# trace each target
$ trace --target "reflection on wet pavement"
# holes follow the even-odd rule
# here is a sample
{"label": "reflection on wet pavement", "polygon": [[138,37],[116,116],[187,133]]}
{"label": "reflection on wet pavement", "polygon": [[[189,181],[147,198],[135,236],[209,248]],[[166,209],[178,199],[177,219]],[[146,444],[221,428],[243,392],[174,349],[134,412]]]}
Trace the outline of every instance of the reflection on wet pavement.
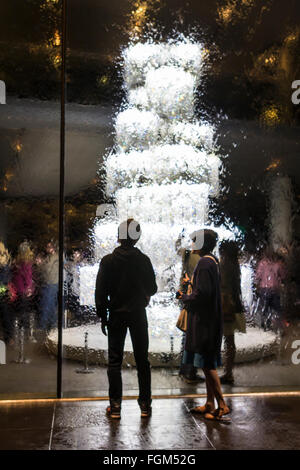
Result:
{"label": "reflection on wet pavement", "polygon": [[189,450],[206,449],[298,449],[300,440],[300,396],[245,396],[228,398],[228,403],[232,410],[230,424],[206,421],[203,417],[192,415],[188,410],[196,404],[202,403],[204,399],[161,399],[153,400],[153,413],[150,419],[141,420],[138,406],[135,400],[124,400],[122,408],[122,416],[120,421],[113,421],[106,417],[105,412],[107,401],[47,402],[43,403],[21,402],[14,404],[0,404],[0,450],[9,449],[98,450],[183,449]]}

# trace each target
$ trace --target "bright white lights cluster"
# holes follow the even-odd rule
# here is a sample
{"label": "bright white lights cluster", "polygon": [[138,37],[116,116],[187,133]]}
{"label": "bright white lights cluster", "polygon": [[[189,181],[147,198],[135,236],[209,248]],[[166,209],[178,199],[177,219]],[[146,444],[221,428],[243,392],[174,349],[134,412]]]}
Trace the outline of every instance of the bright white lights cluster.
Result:
{"label": "bright white lights cluster", "polygon": [[194,94],[196,81],[196,77],[189,72],[170,66],[166,66],[149,71],[146,78],[145,86],[148,96],[149,108],[154,110],[161,118],[192,121],[194,113],[193,107],[194,103]]}
{"label": "bright white lights cluster", "polygon": [[160,140],[164,138],[164,134],[166,133],[166,128],[164,131],[164,121],[156,114],[146,110],[141,111],[135,108],[131,108],[122,112],[117,116],[115,125],[116,133],[116,144],[124,151],[129,151],[133,149],[143,150],[159,143]]}
{"label": "bright white lights cluster", "polygon": [[149,43],[131,45],[123,52],[125,86],[127,90],[128,107],[117,115],[115,124],[117,149],[126,152],[133,150],[143,150],[155,145],[179,143],[201,147],[211,152],[213,145],[213,128],[206,124],[199,125],[194,118],[194,101],[196,86],[202,73],[204,52],[202,45],[193,43],[187,40],[175,43],[157,44]]}
{"label": "bright white lights cluster", "polygon": [[199,78],[202,72],[204,51],[202,45],[186,41],[173,44],[167,44],[139,43],[128,47],[123,53],[124,67],[124,72],[125,84],[128,90],[144,84],[148,73],[152,69],[157,69],[166,66],[174,66],[180,69],[188,71]]}
{"label": "bright white lights cluster", "polygon": [[214,129],[210,126],[206,124],[192,123],[187,123],[180,121],[182,122],[177,122],[170,125],[168,134],[174,143],[182,143],[196,147],[201,147],[208,151],[212,151],[214,148]]}
{"label": "bright white lights cluster", "polygon": [[119,187],[130,187],[134,185],[143,185],[156,184],[163,185],[181,181],[187,181],[191,184],[208,183],[210,195],[217,195],[219,186],[219,177],[220,159],[217,157],[204,151],[198,151],[194,146],[182,144],[174,145],[170,145],[156,146],[142,152],[136,151],[132,151],[128,153],[123,152],[110,155],[107,161],[107,192],[111,195],[115,193]]}
{"label": "bright white lights cluster", "polygon": [[204,149],[208,152],[215,152],[213,136],[214,132],[213,128],[206,124],[192,123],[184,121],[166,121],[151,111],[147,111],[132,107],[118,114],[115,124],[116,134],[116,146],[118,151],[130,152],[132,150],[142,150],[147,149],[154,145],[171,144],[184,144],[199,148]]}
{"label": "bright white lights cluster", "polygon": [[188,224],[203,225],[207,219],[208,205],[208,194],[209,188],[206,183],[199,184],[176,183],[162,186],[156,185],[127,188],[123,188],[117,191],[116,195],[117,205],[117,210],[120,220],[125,220],[132,217],[136,218],[137,213],[139,222],[159,223],[163,223],[168,228],[170,225],[179,224],[183,227]]}

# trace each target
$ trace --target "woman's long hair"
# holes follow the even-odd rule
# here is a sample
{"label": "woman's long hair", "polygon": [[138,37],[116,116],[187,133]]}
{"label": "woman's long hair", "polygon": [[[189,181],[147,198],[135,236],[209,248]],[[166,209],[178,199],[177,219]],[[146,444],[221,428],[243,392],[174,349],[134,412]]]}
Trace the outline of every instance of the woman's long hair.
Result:
{"label": "woman's long hair", "polygon": [[30,246],[29,242],[25,241],[19,245],[18,253],[16,259],[16,263],[19,264],[26,262],[33,262],[34,258],[34,254]]}
{"label": "woman's long hair", "polygon": [[10,264],[11,258],[9,253],[3,242],[0,242],[0,266],[5,266]]}
{"label": "woman's long hair", "polygon": [[220,251],[220,262],[221,284],[227,291],[229,290],[236,307],[236,311],[238,312],[243,310],[242,298],[241,291],[241,274],[239,262],[239,247],[235,241],[223,241],[220,246],[219,253]]}

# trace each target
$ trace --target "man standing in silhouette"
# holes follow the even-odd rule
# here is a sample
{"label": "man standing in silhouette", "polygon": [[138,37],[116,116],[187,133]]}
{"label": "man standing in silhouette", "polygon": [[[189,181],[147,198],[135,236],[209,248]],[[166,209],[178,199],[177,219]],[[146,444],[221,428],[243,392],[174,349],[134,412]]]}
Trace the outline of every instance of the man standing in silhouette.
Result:
{"label": "man standing in silhouette", "polygon": [[107,414],[112,418],[121,418],[122,384],[121,369],[126,335],[129,328],[137,370],[139,386],[139,397],[138,401],[142,417],[148,417],[151,413],[151,378],[150,365],[148,359],[148,347],[149,343],[146,310],[150,297],[156,293],[157,289],[153,268],[149,258],[134,246],[141,236],[141,229],[139,224],[131,218],[119,225],[118,232],[118,241],[120,245],[111,254],[104,256],[101,261],[97,277],[95,296],[97,314],[101,320],[101,328],[103,333],[108,336],[108,372],[110,405],[107,409]]}

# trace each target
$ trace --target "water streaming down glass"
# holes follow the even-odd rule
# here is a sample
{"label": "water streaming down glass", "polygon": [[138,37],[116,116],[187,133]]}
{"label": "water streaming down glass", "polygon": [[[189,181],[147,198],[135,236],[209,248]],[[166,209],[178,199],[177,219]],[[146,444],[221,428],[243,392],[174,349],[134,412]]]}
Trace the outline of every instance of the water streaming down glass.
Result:
{"label": "water streaming down glass", "polygon": [[[97,261],[116,247],[118,223],[131,217],[139,221],[142,228],[142,236],[137,246],[151,258],[157,275],[158,293],[152,300],[148,309],[149,328],[152,337],[180,336],[175,326],[179,308],[173,294],[178,288],[182,265],[182,259],[175,245],[181,233],[181,248],[190,247],[189,234],[204,226],[213,228],[208,222],[209,196],[217,196],[219,191],[219,174],[221,163],[214,140],[214,127],[206,123],[197,121],[194,114],[194,106],[196,87],[201,77],[204,64],[204,50],[202,45],[186,39],[173,43],[156,44],[148,42],[131,45],[123,52],[125,86],[127,94],[127,105],[115,118],[116,146],[106,159],[106,190],[108,197],[115,197],[116,209],[95,225],[95,257]],[[97,266],[82,268],[81,275],[82,302],[91,304]],[[235,227],[232,231],[217,227],[219,239],[229,238],[234,239],[238,231]]]}
{"label": "water streaming down glass", "polygon": [[[223,168],[220,151],[215,143],[217,134],[213,125],[197,120],[194,106],[198,84],[204,73],[204,51],[203,46],[185,38],[177,42],[133,44],[123,51],[123,71],[127,100],[115,117],[115,145],[105,159],[105,177],[104,184],[108,200],[114,200],[114,204],[105,203],[98,207],[93,236],[94,264],[80,267],[80,305],[94,307],[95,282],[100,260],[117,246],[118,225],[131,216],[141,224],[142,234],[137,246],[151,258],[157,277],[158,293],[153,297],[147,309],[150,339],[149,358],[152,366],[174,366],[178,364],[181,345],[181,332],[175,327],[180,306],[174,296],[180,282],[183,250],[191,248],[190,234],[202,227],[212,228],[219,234],[219,241],[226,239],[241,240],[242,236],[238,227],[226,219],[226,226],[220,226],[216,218],[214,226],[213,209],[210,205],[210,195],[217,201],[222,192],[219,176]],[[240,362],[258,359],[273,353],[276,345],[274,335],[256,328],[247,328],[247,335],[237,335],[237,355]],[[105,364],[106,360],[107,340],[100,332],[98,324],[89,324],[83,329],[89,333],[89,359],[91,363]],[[82,326],[64,329],[64,342],[66,358],[84,357]],[[252,303],[253,289],[253,273],[250,261],[241,267],[241,284],[244,303],[249,307]],[[128,337],[125,344],[125,362],[134,366],[131,343]],[[55,346],[57,332],[48,338]]]}

